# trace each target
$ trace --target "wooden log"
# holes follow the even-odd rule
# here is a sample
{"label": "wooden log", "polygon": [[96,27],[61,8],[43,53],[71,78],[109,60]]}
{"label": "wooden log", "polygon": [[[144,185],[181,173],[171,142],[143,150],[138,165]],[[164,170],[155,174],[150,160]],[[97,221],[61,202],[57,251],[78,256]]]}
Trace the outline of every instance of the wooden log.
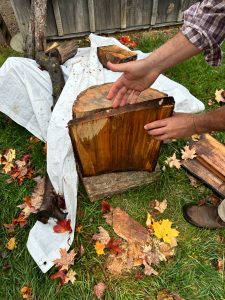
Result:
{"label": "wooden log", "polygon": [[53,57],[57,57],[59,58],[59,62],[60,64],[64,64],[67,60],[75,56],[77,52],[77,48],[75,40],[70,40],[72,41],[66,41],[58,43],[54,43],[49,47],[46,49],[45,53],[50,56]]}
{"label": "wooden log", "polygon": [[209,134],[205,134],[201,136],[200,140],[195,142],[191,143],[191,147],[195,149],[197,156],[196,158],[192,160],[182,161],[182,166],[198,178],[215,190],[219,194],[223,197],[225,196],[225,146],[218,141]]}
{"label": "wooden log", "polygon": [[[107,95],[109,91],[113,84],[114,83],[107,83],[100,85],[91,87],[85,90],[81,93],[78,96],[73,106],[73,117],[76,118],[81,117],[86,115],[90,115],[94,111],[105,109],[111,109],[112,107],[112,101],[107,100]],[[166,97],[167,95],[154,89],[149,88],[142,92],[139,96],[137,100],[137,103],[143,102],[147,100],[151,100]]]}
{"label": "wooden log", "polygon": [[[69,123],[69,131],[72,141],[77,160],[80,164],[81,171],[83,176],[91,176],[120,171],[154,171],[158,158],[161,142],[156,140],[149,136],[144,128],[144,125],[155,120],[162,119],[168,117],[172,114],[174,103],[173,98],[169,97],[162,97],[158,99],[149,100],[145,99],[141,102],[116,109],[109,109],[105,108],[92,111],[82,117],[76,118]],[[99,87],[97,86],[91,89],[92,94],[98,94]],[[145,94],[149,95],[152,89]]]}
{"label": "wooden log", "polygon": [[88,177],[84,177],[80,174],[81,179],[86,191],[89,198],[92,202],[124,192],[130,189],[139,187],[157,182],[160,178],[160,169],[158,164],[154,172],[140,171],[121,172],[117,172]]}
{"label": "wooden log", "polygon": [[112,46],[108,46],[98,47],[97,49],[97,53],[99,60],[104,67],[107,68],[107,62],[109,62],[109,61],[116,64],[123,63],[136,60],[137,59],[137,55],[136,53],[132,51],[126,50],[120,47],[115,45],[110,45]]}

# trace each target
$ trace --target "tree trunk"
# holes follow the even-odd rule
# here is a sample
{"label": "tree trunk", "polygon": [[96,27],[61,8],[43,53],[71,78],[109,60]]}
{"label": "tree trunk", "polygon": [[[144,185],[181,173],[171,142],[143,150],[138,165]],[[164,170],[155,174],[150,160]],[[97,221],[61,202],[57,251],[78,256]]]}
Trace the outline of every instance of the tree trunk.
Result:
{"label": "tree trunk", "polygon": [[32,58],[34,59],[37,52],[40,51],[44,51],[45,47],[45,28],[46,20],[47,4],[47,0],[31,0],[30,16],[30,20],[29,20],[27,37],[25,43],[25,49],[27,56],[27,57]]}

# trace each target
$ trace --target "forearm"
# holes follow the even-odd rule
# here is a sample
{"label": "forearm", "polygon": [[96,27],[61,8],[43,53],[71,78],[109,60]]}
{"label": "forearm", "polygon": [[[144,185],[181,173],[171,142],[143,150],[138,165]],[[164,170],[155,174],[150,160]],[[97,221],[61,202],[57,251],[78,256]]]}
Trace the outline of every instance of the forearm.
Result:
{"label": "forearm", "polygon": [[214,131],[224,131],[225,129],[225,107],[221,107],[223,108],[216,109],[216,110],[205,113],[193,115],[193,119],[194,123],[197,133],[204,133]]}
{"label": "forearm", "polygon": [[159,48],[154,51],[151,55],[146,58],[147,65],[150,70],[155,69],[156,69],[159,74],[174,66],[183,61],[201,52],[198,48],[191,43],[181,32],[179,32],[171,39],[164,44]]}

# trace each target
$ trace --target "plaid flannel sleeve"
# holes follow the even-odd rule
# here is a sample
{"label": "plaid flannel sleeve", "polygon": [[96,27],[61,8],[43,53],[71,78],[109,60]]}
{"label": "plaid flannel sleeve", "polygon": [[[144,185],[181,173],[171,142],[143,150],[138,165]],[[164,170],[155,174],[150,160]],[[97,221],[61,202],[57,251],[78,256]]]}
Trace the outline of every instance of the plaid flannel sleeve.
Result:
{"label": "plaid flannel sleeve", "polygon": [[216,66],[220,64],[222,59],[222,52],[220,48],[220,44],[225,40],[225,0],[204,0],[204,1],[196,3],[184,12],[184,23],[180,31],[186,36],[188,40],[198,48],[203,51],[207,63],[213,66]]}

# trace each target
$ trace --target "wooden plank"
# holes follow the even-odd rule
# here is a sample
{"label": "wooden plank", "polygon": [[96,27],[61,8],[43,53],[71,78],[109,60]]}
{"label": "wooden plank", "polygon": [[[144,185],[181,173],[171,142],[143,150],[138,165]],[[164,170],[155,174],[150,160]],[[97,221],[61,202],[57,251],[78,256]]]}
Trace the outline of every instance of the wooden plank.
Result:
{"label": "wooden plank", "polygon": [[127,6],[127,0],[121,0],[121,29],[126,29],[127,25],[126,26],[126,22]]}
{"label": "wooden plank", "polygon": [[119,29],[121,25],[121,0],[106,0],[108,1],[102,0],[94,0],[95,19],[96,29],[97,30],[101,32],[107,29]]}
{"label": "wooden plank", "polygon": [[59,36],[63,36],[64,34],[62,22],[60,11],[58,0],[52,0],[52,4],[55,18],[58,34]]}
{"label": "wooden plank", "polygon": [[155,171],[150,173],[145,171],[133,172],[132,171],[128,172],[119,172],[104,174],[96,176],[88,177],[81,177],[82,183],[83,181],[84,186],[89,198],[91,202],[98,200],[118,194],[126,191],[132,188],[135,188],[150,184],[159,181],[160,177],[160,169],[158,164]]}
{"label": "wooden plank", "polygon": [[224,196],[225,194],[225,146],[208,134],[203,134],[199,141],[191,143],[191,148],[195,149],[197,156],[194,160],[183,161],[182,164],[186,169],[198,177],[215,190],[220,194]]}
{"label": "wooden plank", "polygon": [[25,38],[27,33],[28,25],[30,14],[30,0],[10,0],[16,17],[20,32],[22,35],[25,40]]}
{"label": "wooden plank", "polygon": [[58,31],[57,29],[55,17],[52,4],[52,1],[47,1],[47,18],[46,35],[48,37],[57,36],[58,38]]}
{"label": "wooden plank", "polygon": [[132,27],[136,26],[140,27],[144,25],[150,25],[150,22],[152,10],[152,1],[146,0],[128,0],[127,3],[127,27]]}
{"label": "wooden plank", "polygon": [[158,0],[153,0],[153,2],[152,11],[150,24],[153,25],[157,24],[156,23],[157,16],[158,6]]}
{"label": "wooden plank", "polygon": [[181,3],[177,18],[178,23],[179,22],[183,20],[183,17],[184,5],[186,1],[184,0],[180,0]]}
{"label": "wooden plank", "polygon": [[89,16],[90,30],[91,32],[95,32],[96,31],[95,20],[95,13],[94,4],[94,0],[88,0],[88,8]]}
{"label": "wooden plank", "polygon": [[7,27],[5,22],[2,17],[0,13],[0,45],[7,45],[5,44],[9,45],[9,43],[10,45],[11,35]]}
{"label": "wooden plank", "polygon": [[162,1],[159,1],[158,6],[158,13],[156,23],[165,23],[170,22],[177,21],[177,18],[180,7],[180,1],[172,0],[166,0]]}

